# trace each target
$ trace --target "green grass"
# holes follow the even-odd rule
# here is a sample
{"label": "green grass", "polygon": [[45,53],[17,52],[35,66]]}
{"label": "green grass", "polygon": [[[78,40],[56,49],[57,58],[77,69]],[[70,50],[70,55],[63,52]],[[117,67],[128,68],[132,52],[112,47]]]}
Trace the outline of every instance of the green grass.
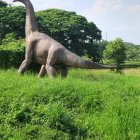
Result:
{"label": "green grass", "polygon": [[78,70],[70,70],[69,75],[66,79],[63,80],[59,77],[53,80],[47,78],[39,79],[36,74],[27,73],[23,76],[19,76],[16,70],[0,70],[0,139],[5,140],[54,140],[126,140],[140,140],[140,76],[139,78],[140,69],[136,70],[138,74],[132,75],[130,70],[125,71],[122,75],[113,73],[108,71],[82,70],[76,69]]}

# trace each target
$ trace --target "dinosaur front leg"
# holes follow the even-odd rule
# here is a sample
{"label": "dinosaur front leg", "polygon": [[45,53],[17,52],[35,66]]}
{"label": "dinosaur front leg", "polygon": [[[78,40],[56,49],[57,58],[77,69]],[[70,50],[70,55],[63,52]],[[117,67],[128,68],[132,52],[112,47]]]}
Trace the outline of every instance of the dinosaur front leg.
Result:
{"label": "dinosaur front leg", "polygon": [[18,70],[19,75],[20,74],[24,74],[25,70],[28,68],[32,61],[32,57],[33,53],[32,52],[31,47],[30,47],[26,49],[25,59],[22,63],[19,69]]}
{"label": "dinosaur front leg", "polygon": [[38,75],[40,78],[44,77],[46,73],[45,65],[42,65],[40,71]]}
{"label": "dinosaur front leg", "polygon": [[29,61],[25,59],[22,63],[19,69],[18,70],[19,75],[20,74],[24,74],[25,70],[27,69],[31,62],[32,61]]}

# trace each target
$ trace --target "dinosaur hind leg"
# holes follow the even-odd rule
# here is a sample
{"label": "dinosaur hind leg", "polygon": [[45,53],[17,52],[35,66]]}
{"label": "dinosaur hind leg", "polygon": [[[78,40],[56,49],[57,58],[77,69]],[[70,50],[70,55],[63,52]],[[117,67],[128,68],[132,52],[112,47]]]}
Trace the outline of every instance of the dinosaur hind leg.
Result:
{"label": "dinosaur hind leg", "polygon": [[46,68],[48,76],[51,78],[57,77],[56,76],[56,69],[50,65],[46,64]]}
{"label": "dinosaur hind leg", "polygon": [[67,77],[68,72],[68,68],[67,67],[63,67],[60,69],[61,73],[61,77],[63,78]]}
{"label": "dinosaur hind leg", "polygon": [[55,63],[57,59],[58,53],[58,52],[59,51],[55,50],[50,53],[49,54],[47,60],[47,62],[46,67],[45,67],[49,77],[52,78],[54,78],[56,75],[56,70],[53,66]]}
{"label": "dinosaur hind leg", "polygon": [[45,65],[42,65],[40,71],[38,75],[40,78],[44,77],[46,73]]}

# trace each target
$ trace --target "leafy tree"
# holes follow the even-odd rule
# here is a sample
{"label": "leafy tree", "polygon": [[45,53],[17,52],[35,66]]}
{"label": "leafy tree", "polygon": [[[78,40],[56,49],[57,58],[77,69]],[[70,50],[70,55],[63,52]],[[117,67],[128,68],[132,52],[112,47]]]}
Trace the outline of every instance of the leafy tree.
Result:
{"label": "leafy tree", "polygon": [[126,60],[129,61],[140,61],[140,47],[137,45],[135,45],[131,43],[125,43],[126,45]]}
{"label": "leafy tree", "polygon": [[11,42],[15,42],[16,41],[15,34],[13,33],[9,33],[9,35],[8,33],[2,41],[2,45],[4,46],[6,46]]}
{"label": "leafy tree", "polygon": [[[1,0],[0,1],[0,8],[5,7],[8,5],[7,3]],[[2,36],[0,31],[0,45],[2,42]],[[1,23],[0,22],[0,24],[1,24]]]}
{"label": "leafy tree", "polygon": [[97,42],[92,43],[94,44],[89,44],[87,45],[87,49],[86,53],[88,58],[95,62],[99,62],[101,60],[100,57],[98,50],[98,46],[99,47],[97,43]]}
{"label": "leafy tree", "polygon": [[4,38],[6,34],[14,32],[16,36],[16,38],[25,37],[25,28],[24,30],[25,26],[24,28],[25,24],[25,9],[22,7],[15,7],[9,6],[11,7],[1,8],[0,9],[0,29],[1,39],[3,39]]}
{"label": "leafy tree", "polygon": [[8,4],[5,2],[1,0],[0,1],[0,9],[2,7],[6,7]]}
{"label": "leafy tree", "polygon": [[[64,45],[65,47],[79,55],[85,55],[85,52],[91,52],[91,51],[95,52],[92,57],[96,57],[96,45],[92,46],[93,42],[97,41],[101,39],[101,32],[93,22],[88,22],[85,17],[78,15],[74,12],[70,12],[62,10],[56,9],[48,9],[50,10],[41,11],[36,13],[37,17],[37,23],[39,27],[39,31],[43,32],[49,35]],[[10,6],[5,8],[0,8],[0,27],[1,41],[5,36],[6,34],[14,32],[15,34],[16,39],[23,38],[25,37],[25,9],[22,7],[14,7]],[[92,47],[89,49],[87,48]]]}
{"label": "leafy tree", "polygon": [[88,46],[87,49],[86,53],[88,58],[89,58],[93,61],[103,63],[103,51],[104,51],[106,46],[108,42],[103,40],[99,41],[95,41],[92,43],[88,45],[86,46]]}
{"label": "leafy tree", "polygon": [[111,63],[112,63],[116,64],[118,73],[120,70],[121,72],[122,66],[122,65],[124,62],[126,58],[126,48],[124,43],[121,38],[117,38],[113,41],[109,42],[107,46],[106,47],[106,48],[103,53],[105,58],[105,59]]}
{"label": "leafy tree", "polygon": [[79,55],[83,55],[87,49],[88,46],[92,46],[90,45],[93,44],[93,41],[102,39],[101,38],[101,32],[93,22],[88,22],[85,17],[78,15],[74,12],[70,12],[62,10],[56,9],[50,9],[48,10],[37,12],[37,16],[39,28],[43,32],[47,33],[48,34],[57,40],[65,46],[65,47]]}
{"label": "leafy tree", "polygon": [[25,40],[23,39],[16,40],[15,34],[13,33],[9,33],[9,35],[8,33],[2,41],[2,45],[0,45],[0,48],[4,50],[9,50],[22,51],[22,53],[25,49]]}

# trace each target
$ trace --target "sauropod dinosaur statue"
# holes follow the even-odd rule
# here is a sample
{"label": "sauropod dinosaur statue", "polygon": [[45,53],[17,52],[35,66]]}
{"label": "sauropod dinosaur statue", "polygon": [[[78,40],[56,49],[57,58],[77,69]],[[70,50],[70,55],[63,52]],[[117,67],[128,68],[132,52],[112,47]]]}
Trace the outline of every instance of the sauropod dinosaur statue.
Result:
{"label": "sauropod dinosaur statue", "polygon": [[109,69],[114,67],[112,66],[107,66],[103,65],[93,62],[85,60],[82,59],[82,58],[66,49],[64,46],[52,38],[45,34],[38,31],[38,28],[36,22],[34,10],[32,3],[31,4],[30,0],[13,0],[13,2],[20,2],[24,4],[26,9],[26,22],[25,26],[26,42],[26,46],[25,59],[22,63],[18,71],[21,74],[23,74],[28,67],[32,61],[35,61],[41,64],[42,64],[42,66],[39,73],[39,76],[42,77],[44,76],[46,72],[48,73],[49,77],[55,77],[56,73],[56,66],[59,66],[61,71],[61,76],[66,78],[68,71],[67,67],[72,67],[90,69]]}

